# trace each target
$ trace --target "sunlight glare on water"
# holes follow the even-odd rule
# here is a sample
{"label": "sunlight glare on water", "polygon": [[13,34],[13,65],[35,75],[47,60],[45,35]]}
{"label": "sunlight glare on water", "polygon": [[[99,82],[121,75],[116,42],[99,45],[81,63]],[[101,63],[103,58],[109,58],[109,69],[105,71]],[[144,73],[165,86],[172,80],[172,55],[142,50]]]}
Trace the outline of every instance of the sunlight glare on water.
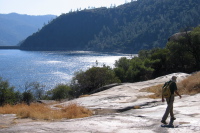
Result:
{"label": "sunlight glare on water", "polygon": [[97,65],[100,67],[104,65],[111,66],[113,69],[115,61],[122,57],[130,57],[129,55],[123,54],[118,54],[100,53],[84,51],[69,52],[45,51],[32,51],[10,50],[0,50],[0,71],[1,69],[0,75],[3,79],[8,80],[11,85],[18,89],[22,89],[26,82],[38,82],[43,85],[45,85],[47,89],[50,89],[61,83],[65,84],[70,82],[75,72],[82,70],[84,71],[93,66]]}

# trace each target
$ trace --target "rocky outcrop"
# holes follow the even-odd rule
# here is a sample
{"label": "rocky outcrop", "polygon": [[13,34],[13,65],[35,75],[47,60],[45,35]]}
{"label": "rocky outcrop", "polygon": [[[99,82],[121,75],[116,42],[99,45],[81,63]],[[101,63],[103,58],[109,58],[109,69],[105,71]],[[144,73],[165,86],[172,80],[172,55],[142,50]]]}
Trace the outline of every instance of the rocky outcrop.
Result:
{"label": "rocky outcrop", "polygon": [[[95,109],[101,111],[111,111],[105,114],[95,115],[90,117],[77,119],[63,119],[59,121],[52,122],[38,121],[21,123],[17,123],[6,128],[0,128],[0,132],[4,132],[9,133],[17,132],[24,133],[28,132],[35,133],[39,132],[52,133],[61,133],[65,132],[70,133],[131,133],[157,133],[170,132],[183,133],[200,132],[200,122],[199,103],[200,93],[192,96],[184,95],[181,100],[179,97],[175,97],[174,112],[177,119],[175,120],[174,124],[178,126],[178,128],[162,128],[160,121],[163,114],[166,108],[166,103],[162,103],[160,99],[153,99],[145,98],[143,97],[152,94],[145,92],[140,92],[141,89],[147,87],[159,84],[162,84],[170,79],[172,75],[177,75],[179,81],[183,79],[189,75],[182,73],[176,73],[169,75],[164,76],[151,80],[142,82],[132,83],[128,83],[113,87],[104,91],[99,92],[86,97],[79,98],[69,102],[60,103],[65,106],[71,102],[75,102],[86,107],[91,109]],[[132,107],[137,105],[141,107],[137,109]]]}
{"label": "rocky outcrop", "polygon": [[190,32],[191,31],[186,31],[188,32],[179,32],[172,35],[172,36],[168,38],[168,41],[177,41],[182,37],[187,37]]}

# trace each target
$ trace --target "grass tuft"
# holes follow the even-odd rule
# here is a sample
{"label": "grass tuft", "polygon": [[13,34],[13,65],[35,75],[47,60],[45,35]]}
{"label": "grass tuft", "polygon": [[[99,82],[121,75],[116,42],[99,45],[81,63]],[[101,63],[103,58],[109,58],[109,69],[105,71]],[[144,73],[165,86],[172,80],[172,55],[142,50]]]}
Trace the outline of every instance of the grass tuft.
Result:
{"label": "grass tuft", "polygon": [[[185,79],[178,83],[177,82],[178,92],[182,95],[193,95],[199,93],[200,93],[200,72],[196,72],[198,73],[193,74],[190,76],[189,76]],[[161,98],[162,91],[162,87],[164,84],[165,83],[154,86],[148,87],[141,90],[143,92],[150,92],[155,94],[149,95],[146,97],[156,99],[158,98]]]}
{"label": "grass tuft", "polygon": [[91,110],[90,112],[90,110],[85,108],[81,106],[77,106],[79,105],[72,103],[67,106],[61,109],[62,112],[65,118],[71,119],[74,118],[79,118],[88,117],[92,115],[93,114]]}
{"label": "grass tuft", "polygon": [[87,117],[92,115],[92,111],[76,104],[71,104],[59,110],[54,110],[52,109],[48,106],[44,104],[32,104],[29,106],[25,104],[18,104],[13,106],[11,105],[6,105],[2,107],[0,107],[0,114],[15,114],[20,118],[28,118],[37,119],[50,120],[66,118],[70,119],[77,118]]}
{"label": "grass tuft", "polygon": [[164,85],[160,84],[159,85],[148,87],[141,90],[143,92],[149,92],[154,93],[154,94],[146,96],[146,97],[154,99],[160,98],[162,93],[162,86]]}
{"label": "grass tuft", "polygon": [[139,106],[134,106],[133,109],[140,109],[142,107],[138,105]]}
{"label": "grass tuft", "polygon": [[183,94],[193,95],[194,94],[200,93],[200,72],[199,72],[197,73],[196,73],[183,80],[183,81],[178,84],[178,88],[180,88],[180,93]]}
{"label": "grass tuft", "polygon": [[89,95],[83,95],[79,96],[79,98],[91,96]]}

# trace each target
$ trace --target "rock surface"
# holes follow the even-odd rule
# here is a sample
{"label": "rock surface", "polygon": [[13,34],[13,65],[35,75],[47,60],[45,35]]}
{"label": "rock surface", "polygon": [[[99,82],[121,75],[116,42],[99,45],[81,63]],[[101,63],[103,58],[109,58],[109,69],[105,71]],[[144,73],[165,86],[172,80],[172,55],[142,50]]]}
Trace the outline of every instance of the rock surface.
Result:
{"label": "rock surface", "polygon": [[[184,95],[181,100],[177,97],[175,97],[174,109],[175,117],[178,118],[174,121],[174,125],[178,125],[178,128],[165,128],[161,127],[160,121],[164,112],[166,107],[166,103],[162,103],[160,99],[153,99],[145,98],[143,97],[152,93],[140,92],[141,89],[147,87],[152,86],[158,84],[162,84],[170,79],[172,75],[178,76],[178,81],[183,79],[188,75],[183,73],[177,73],[173,74],[157,78],[156,79],[142,82],[132,83],[127,83],[117,86],[111,88],[107,90],[93,94],[87,97],[84,97],[73,100],[73,101],[61,103],[62,105],[66,105],[71,102],[75,102],[88,108],[98,111],[98,115],[91,116],[91,117],[76,119],[65,119],[58,121],[54,122],[36,121],[29,121],[12,124],[8,126],[8,123],[15,119],[14,115],[10,115],[9,119],[7,121],[7,126],[3,127],[0,126],[0,132],[13,133],[35,133],[39,132],[52,133],[60,133],[64,132],[71,133],[144,133],[163,133],[167,132],[174,133],[183,133],[200,132],[200,112],[199,114],[200,107],[199,103],[200,93],[192,96]],[[133,109],[134,106],[140,106],[140,109]],[[1,119],[5,116],[1,115],[0,118]],[[4,124],[0,120],[0,125]]]}

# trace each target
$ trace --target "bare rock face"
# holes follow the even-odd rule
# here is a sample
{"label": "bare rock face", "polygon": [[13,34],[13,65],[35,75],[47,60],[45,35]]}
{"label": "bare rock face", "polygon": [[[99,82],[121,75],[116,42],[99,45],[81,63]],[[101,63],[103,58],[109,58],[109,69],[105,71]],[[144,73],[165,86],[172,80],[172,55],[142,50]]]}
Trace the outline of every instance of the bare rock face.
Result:
{"label": "bare rock face", "polygon": [[0,117],[0,129],[3,128],[8,128],[9,126],[14,124],[13,120],[17,117],[16,116],[15,114],[1,114]]}
{"label": "bare rock face", "polygon": [[191,31],[186,31],[188,32],[179,32],[172,35],[172,36],[168,38],[168,41],[177,41],[182,37],[187,37],[190,32]]}
{"label": "bare rock face", "polygon": [[[144,133],[160,133],[167,132],[172,133],[200,132],[200,112],[199,114],[200,104],[199,106],[200,93],[192,96],[184,95],[181,100],[179,97],[175,97],[174,109],[175,117],[178,118],[174,121],[174,125],[178,128],[162,128],[160,122],[166,108],[166,103],[162,103],[160,99],[153,99],[145,98],[143,97],[152,93],[140,92],[139,90],[146,87],[155,85],[163,83],[167,81],[174,75],[178,76],[178,80],[182,80],[189,75],[182,73],[176,73],[174,74],[168,75],[157,78],[156,79],[142,82],[132,83],[128,83],[113,87],[107,90],[96,93],[89,96],[76,99],[75,100],[61,103],[62,105],[66,105],[71,102],[75,102],[88,108],[102,112],[97,115],[94,115],[90,117],[77,119],[63,119],[59,121],[54,122],[36,121],[29,121],[17,123],[4,128],[0,128],[0,132],[4,133],[28,133],[26,132],[33,133],[41,132],[48,133],[64,133],[62,132],[71,133]],[[136,109],[135,106],[140,106],[140,108]],[[9,119],[15,119],[14,115],[13,118]]]}

